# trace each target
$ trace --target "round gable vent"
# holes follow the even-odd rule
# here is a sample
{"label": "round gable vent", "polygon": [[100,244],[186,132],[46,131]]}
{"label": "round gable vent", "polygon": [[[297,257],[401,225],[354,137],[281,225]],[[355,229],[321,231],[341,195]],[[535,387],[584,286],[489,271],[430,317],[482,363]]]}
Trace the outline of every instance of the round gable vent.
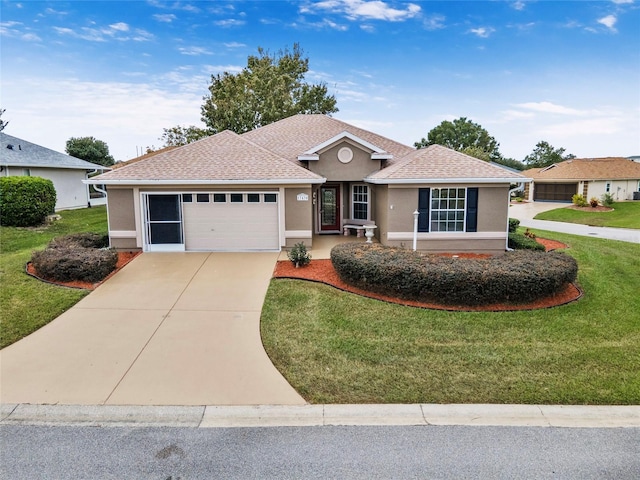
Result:
{"label": "round gable vent", "polygon": [[338,159],[341,163],[349,163],[353,158],[353,151],[348,147],[343,147],[341,148],[340,148],[337,155]]}

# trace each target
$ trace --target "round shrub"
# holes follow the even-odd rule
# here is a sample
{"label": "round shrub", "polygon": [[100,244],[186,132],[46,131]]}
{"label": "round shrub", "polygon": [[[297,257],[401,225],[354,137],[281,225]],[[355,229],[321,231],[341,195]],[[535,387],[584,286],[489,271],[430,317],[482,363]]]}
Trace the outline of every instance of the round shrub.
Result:
{"label": "round shrub", "polygon": [[106,235],[97,234],[97,233],[84,232],[82,233],[77,233],[55,238],[48,243],[48,248],[105,248],[109,246],[109,237]]}
{"label": "round shrub", "polygon": [[18,176],[11,176],[7,177],[0,177],[0,225],[7,226],[25,227],[41,225],[48,214],[54,213],[56,202],[56,192],[52,181],[40,177]]}
{"label": "round shrub", "polygon": [[577,274],[577,263],[571,256],[557,252],[515,251],[484,259],[453,258],[411,251],[374,244],[347,243],[333,247],[331,254],[332,263],[341,279],[348,284],[373,292],[403,299],[466,306],[473,306],[497,303],[528,303],[559,292],[569,283],[575,281]]}
{"label": "round shrub", "polygon": [[528,237],[523,234],[515,232],[510,232],[508,235],[508,247],[517,250],[524,249],[541,251],[545,251],[545,246],[538,242],[533,238]]}
{"label": "round shrub", "polygon": [[66,282],[71,281],[97,282],[102,280],[115,269],[118,259],[118,254],[115,249],[95,248],[85,248],[77,246],[59,246],[53,248],[49,247],[42,251],[33,252],[31,259],[32,265],[41,277],[48,279]]}

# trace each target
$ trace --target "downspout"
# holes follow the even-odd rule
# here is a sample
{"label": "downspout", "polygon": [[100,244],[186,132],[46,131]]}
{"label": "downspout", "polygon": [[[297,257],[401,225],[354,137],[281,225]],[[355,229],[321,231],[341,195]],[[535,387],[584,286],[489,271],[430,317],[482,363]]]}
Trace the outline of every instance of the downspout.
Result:
{"label": "downspout", "polygon": [[[106,197],[107,196],[107,192],[99,187],[97,184],[94,184],[93,186],[95,190],[101,193]],[[92,175],[96,174],[99,172],[104,172],[104,170],[96,169],[92,172],[88,173],[88,177]]]}
{"label": "downspout", "polygon": [[[520,182],[517,187],[514,188],[509,190],[508,197],[508,208],[510,208],[510,201],[512,193],[513,193],[520,190],[524,190],[526,182]],[[507,221],[507,233],[505,249],[507,251],[512,251],[514,250],[509,248],[509,221]],[[508,214],[508,218],[509,220],[509,216]]]}

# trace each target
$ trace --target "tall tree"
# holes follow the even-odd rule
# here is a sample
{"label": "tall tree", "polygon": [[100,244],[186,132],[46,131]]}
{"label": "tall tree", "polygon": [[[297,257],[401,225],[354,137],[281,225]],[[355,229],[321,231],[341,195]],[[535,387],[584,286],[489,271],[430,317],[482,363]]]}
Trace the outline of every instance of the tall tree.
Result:
{"label": "tall tree", "polygon": [[247,66],[237,74],[226,72],[211,77],[211,84],[208,88],[210,93],[204,97],[204,103],[201,109],[202,120],[211,132],[215,133],[228,129],[238,133],[242,133],[300,113],[306,114],[317,113],[330,114],[338,111],[335,96],[328,94],[326,83],[308,84],[304,78],[309,69],[309,58],[303,56],[303,51],[298,44],[294,44],[293,50],[286,49],[275,54],[271,54],[262,48],[258,48],[258,55],[248,56]]}
{"label": "tall tree", "polygon": [[465,116],[452,121],[446,120],[428,132],[427,139],[423,138],[418,142],[413,143],[416,148],[423,148],[430,145],[438,144],[459,151],[468,153],[478,158],[496,161],[502,157],[499,151],[499,143],[480,125],[469,120]]}
{"label": "tall tree", "polygon": [[6,109],[1,109],[0,107],[0,131],[2,131],[5,129],[9,122],[7,121],[2,120],[1,116],[5,113]]}
{"label": "tall tree", "polygon": [[171,128],[164,128],[163,133],[160,139],[164,141],[163,147],[186,145],[212,134],[208,129],[202,129],[192,125],[187,127],[184,127],[179,125]]}
{"label": "tall tree", "polygon": [[562,148],[555,148],[546,141],[539,141],[536,145],[532,153],[526,156],[523,161],[527,166],[529,168],[541,168],[570,159],[575,158],[575,155],[571,154],[564,155],[566,149]]}
{"label": "tall tree", "polygon": [[66,143],[66,153],[72,156],[86,161],[104,166],[111,166],[115,163],[114,159],[109,153],[109,149],[106,143],[93,137],[71,137]]}

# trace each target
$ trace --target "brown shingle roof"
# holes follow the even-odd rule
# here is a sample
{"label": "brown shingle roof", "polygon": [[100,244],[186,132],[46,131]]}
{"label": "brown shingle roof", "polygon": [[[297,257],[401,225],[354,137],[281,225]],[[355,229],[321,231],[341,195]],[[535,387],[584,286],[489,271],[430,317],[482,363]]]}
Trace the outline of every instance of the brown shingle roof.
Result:
{"label": "brown shingle roof", "polygon": [[377,183],[392,183],[396,181],[421,180],[444,180],[463,179],[467,180],[474,179],[506,181],[521,181],[526,177],[491,164],[487,162],[439,145],[432,145],[426,148],[416,150],[390,166],[371,175],[365,179]]}
{"label": "brown shingle roof", "polygon": [[585,180],[589,181],[598,180],[635,180],[640,179],[640,163],[631,160],[623,157],[607,157],[603,158],[588,158],[567,160],[542,169],[529,169],[522,173],[537,181],[544,180]]}
{"label": "brown shingle roof", "polygon": [[366,130],[354,126],[323,114],[299,114],[245,133],[242,136],[291,161],[297,163],[297,157],[308,150],[346,131],[355,136],[370,143],[391,154],[397,159],[415,150],[413,148]]}
{"label": "brown shingle roof", "polygon": [[208,182],[223,181],[254,181],[258,182],[273,181],[306,181],[314,183],[324,180],[320,176],[292,163],[230,131],[225,131],[185,146],[155,155],[143,160],[122,167],[93,179],[106,182],[113,181],[183,181],[193,182],[198,181]]}

